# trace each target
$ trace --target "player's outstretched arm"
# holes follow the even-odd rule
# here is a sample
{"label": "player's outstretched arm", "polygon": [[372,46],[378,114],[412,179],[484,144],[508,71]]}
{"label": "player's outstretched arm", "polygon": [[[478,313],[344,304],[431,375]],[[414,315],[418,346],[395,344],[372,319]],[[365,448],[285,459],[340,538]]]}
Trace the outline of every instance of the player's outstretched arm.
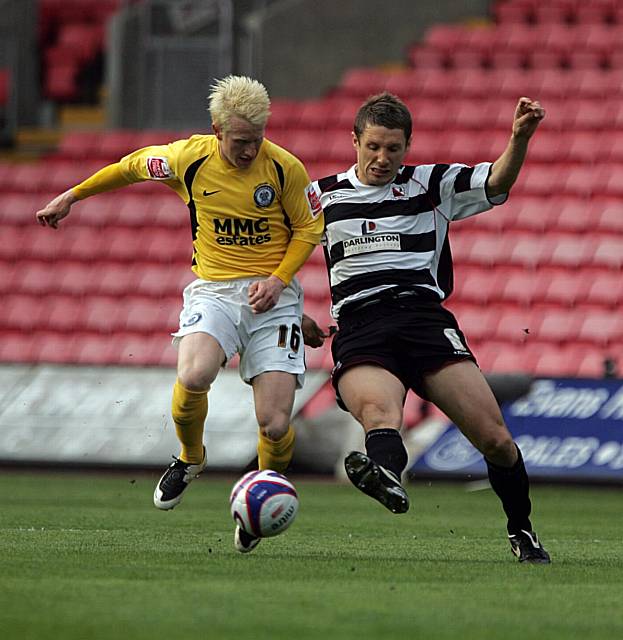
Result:
{"label": "player's outstretched arm", "polygon": [[55,229],[58,228],[59,222],[69,214],[71,207],[77,200],[71,188],[53,199],[42,209],[36,212],[36,218],[38,223],[43,226],[48,226]]}
{"label": "player's outstretched arm", "polygon": [[114,163],[103,168],[79,184],[61,194],[52,200],[42,209],[36,212],[36,220],[43,226],[47,226],[57,229],[60,221],[70,213],[70,208],[74,203],[87,197],[129,185],[134,181],[128,178],[122,171],[119,163]]}
{"label": "player's outstretched arm", "polygon": [[503,153],[494,163],[487,184],[487,196],[494,197],[506,193],[510,190],[517,178],[526,156],[529,141],[545,115],[545,111],[538,102],[526,97],[521,97],[518,102],[514,115],[512,133],[509,143]]}

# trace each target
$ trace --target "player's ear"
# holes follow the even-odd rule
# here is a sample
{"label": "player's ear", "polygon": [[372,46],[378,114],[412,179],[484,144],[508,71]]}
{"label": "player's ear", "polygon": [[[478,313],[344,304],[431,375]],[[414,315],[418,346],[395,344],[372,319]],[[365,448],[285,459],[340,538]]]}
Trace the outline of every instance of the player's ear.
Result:
{"label": "player's ear", "polygon": [[351,132],[353,147],[356,148],[357,148],[359,143],[358,137],[354,131]]}
{"label": "player's ear", "polygon": [[219,141],[222,140],[222,130],[217,124],[213,123],[212,125],[212,129],[216,137]]}

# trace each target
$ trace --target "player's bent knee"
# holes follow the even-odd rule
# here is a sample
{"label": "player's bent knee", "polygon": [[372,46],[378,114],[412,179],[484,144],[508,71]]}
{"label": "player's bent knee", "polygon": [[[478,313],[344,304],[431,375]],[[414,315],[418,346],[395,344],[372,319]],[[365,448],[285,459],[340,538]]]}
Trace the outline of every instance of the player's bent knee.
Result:
{"label": "player's bent knee", "polygon": [[290,415],[282,412],[276,412],[272,414],[257,415],[259,429],[262,435],[273,441],[279,440],[287,433],[290,422]]}
{"label": "player's bent knee", "polygon": [[207,391],[214,381],[215,376],[208,372],[200,370],[196,368],[180,368],[177,375],[179,382],[187,389],[194,392]]}
{"label": "player's bent knee", "polygon": [[270,440],[275,441],[281,440],[286,434],[288,430],[288,425],[285,425],[285,427],[260,427],[260,432],[266,437]]}

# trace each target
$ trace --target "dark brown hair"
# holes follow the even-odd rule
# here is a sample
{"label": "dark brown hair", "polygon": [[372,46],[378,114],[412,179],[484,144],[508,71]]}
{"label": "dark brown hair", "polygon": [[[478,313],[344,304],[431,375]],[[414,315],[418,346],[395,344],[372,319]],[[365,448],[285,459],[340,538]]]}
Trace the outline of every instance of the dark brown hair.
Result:
{"label": "dark brown hair", "polygon": [[412,120],[411,115],[406,105],[396,96],[387,92],[386,92],[369,97],[359,109],[355,118],[354,127],[354,132],[358,139],[367,125],[373,125],[382,126],[389,129],[401,129],[405,134],[405,138],[408,143],[411,136],[412,130]]}

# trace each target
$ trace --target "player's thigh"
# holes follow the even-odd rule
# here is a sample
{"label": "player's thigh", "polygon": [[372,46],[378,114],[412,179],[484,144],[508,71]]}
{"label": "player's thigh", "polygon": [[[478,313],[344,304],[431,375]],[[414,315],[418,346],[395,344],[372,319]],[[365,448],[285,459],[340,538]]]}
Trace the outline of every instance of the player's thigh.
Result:
{"label": "player's thigh", "polygon": [[290,421],[294,401],[297,379],[295,374],[279,371],[267,371],[258,375],[251,381],[254,397],[256,417],[260,427],[271,428],[278,437],[286,432]]}
{"label": "player's thigh", "polygon": [[504,421],[500,409],[491,389],[477,365],[472,360],[462,360],[449,365],[434,373],[426,375],[424,379],[424,389],[429,399],[447,415],[459,428],[468,439],[483,453],[510,446],[513,442]]}
{"label": "player's thigh", "polygon": [[220,369],[226,361],[226,354],[218,341],[211,334],[201,332],[182,335],[178,345],[178,353],[177,374],[180,381],[186,388],[200,390],[207,389],[214,381]]}
{"label": "player's thigh", "polygon": [[388,427],[400,427],[402,420],[402,409],[406,392],[405,387],[399,379],[387,370],[375,365],[362,364],[349,367],[341,374],[337,384],[340,398],[349,411],[367,430],[383,426]]}

